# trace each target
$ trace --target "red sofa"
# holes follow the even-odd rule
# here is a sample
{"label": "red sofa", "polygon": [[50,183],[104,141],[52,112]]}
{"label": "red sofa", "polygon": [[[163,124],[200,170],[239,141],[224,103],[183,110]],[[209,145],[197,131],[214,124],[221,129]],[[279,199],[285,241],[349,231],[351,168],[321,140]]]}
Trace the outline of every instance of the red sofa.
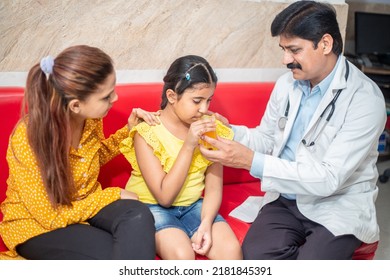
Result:
{"label": "red sofa", "polygon": [[[274,83],[262,83],[219,83],[216,90],[210,109],[227,117],[234,124],[244,124],[250,127],[254,127],[259,123],[274,85]],[[132,108],[137,107],[152,111],[159,109],[162,84],[122,84],[117,86],[117,91],[119,98],[105,119],[104,126],[105,133],[108,135],[124,125]],[[230,225],[240,241],[242,241],[250,225],[227,215],[240,204],[249,196],[262,196],[259,180],[252,177],[248,171],[224,167],[224,186],[223,199],[220,212]],[[0,88],[0,114],[1,118],[0,127],[0,202],[4,201],[7,187],[8,168],[5,157],[9,136],[20,115],[20,106],[24,88]],[[103,187],[112,186],[125,186],[131,171],[130,164],[120,155],[101,168],[100,181]],[[378,243],[364,244],[355,252],[353,259],[373,259]],[[6,247],[0,237],[0,251],[5,251]],[[0,212],[0,222],[3,217]]]}

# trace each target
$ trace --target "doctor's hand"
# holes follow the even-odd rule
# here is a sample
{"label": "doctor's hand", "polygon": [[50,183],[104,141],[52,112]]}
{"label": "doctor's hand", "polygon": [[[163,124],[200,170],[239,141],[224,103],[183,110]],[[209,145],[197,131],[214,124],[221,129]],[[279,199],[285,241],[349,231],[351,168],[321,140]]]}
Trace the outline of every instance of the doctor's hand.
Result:
{"label": "doctor's hand", "polygon": [[218,120],[224,124],[225,126],[230,127],[231,127],[227,118],[222,115],[218,113],[215,113],[211,111],[209,111],[208,110],[207,115],[212,115]]}
{"label": "doctor's hand", "polygon": [[240,168],[245,169],[249,171],[251,168],[252,162],[254,155],[254,151],[243,145],[235,141],[226,139],[219,137],[215,139],[205,136],[201,138],[213,146],[218,150],[210,150],[200,145],[199,148],[204,157],[208,159],[209,161],[221,163],[222,165],[231,167],[236,168]]}

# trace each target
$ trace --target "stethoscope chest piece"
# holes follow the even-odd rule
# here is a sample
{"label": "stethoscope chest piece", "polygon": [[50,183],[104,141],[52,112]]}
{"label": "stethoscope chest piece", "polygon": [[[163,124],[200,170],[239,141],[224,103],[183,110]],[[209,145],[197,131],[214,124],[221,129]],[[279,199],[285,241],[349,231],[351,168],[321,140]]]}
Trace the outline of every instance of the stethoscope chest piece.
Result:
{"label": "stethoscope chest piece", "polygon": [[283,116],[281,117],[280,117],[278,121],[278,125],[279,129],[283,130],[286,126],[287,121],[287,117]]}

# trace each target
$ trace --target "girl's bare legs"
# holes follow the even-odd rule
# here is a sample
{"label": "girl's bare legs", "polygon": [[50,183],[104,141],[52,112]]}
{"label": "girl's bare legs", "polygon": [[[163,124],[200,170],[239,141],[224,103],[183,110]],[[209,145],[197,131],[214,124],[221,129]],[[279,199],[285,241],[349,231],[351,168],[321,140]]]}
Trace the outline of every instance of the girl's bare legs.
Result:
{"label": "girl's bare legs", "polygon": [[192,248],[191,241],[185,232],[177,228],[168,228],[158,231],[156,234],[156,249],[157,253],[162,259],[167,260],[195,260],[195,253]]}
{"label": "girl's bare legs", "polygon": [[240,244],[230,226],[225,222],[215,222],[212,227],[212,246],[210,250],[207,255],[208,258],[214,260],[242,260],[243,256],[242,257],[242,252]]}

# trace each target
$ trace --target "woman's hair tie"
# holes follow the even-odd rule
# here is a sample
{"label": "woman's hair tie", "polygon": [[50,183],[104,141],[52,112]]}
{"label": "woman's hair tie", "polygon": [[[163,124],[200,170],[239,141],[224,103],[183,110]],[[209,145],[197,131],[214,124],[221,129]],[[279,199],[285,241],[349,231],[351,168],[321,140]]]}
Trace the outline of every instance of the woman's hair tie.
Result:
{"label": "woman's hair tie", "polygon": [[54,61],[53,57],[49,56],[45,56],[47,57],[42,58],[40,62],[40,67],[42,71],[46,74],[52,74],[53,71]]}

